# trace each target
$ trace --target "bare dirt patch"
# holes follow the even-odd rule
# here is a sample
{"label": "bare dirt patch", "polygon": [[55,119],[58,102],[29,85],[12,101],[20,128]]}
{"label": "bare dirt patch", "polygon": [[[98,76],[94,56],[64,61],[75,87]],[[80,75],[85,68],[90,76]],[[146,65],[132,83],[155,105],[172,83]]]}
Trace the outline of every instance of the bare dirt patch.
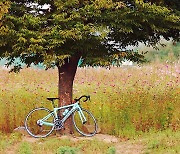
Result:
{"label": "bare dirt patch", "polygon": [[142,141],[137,142],[129,141],[122,141],[118,138],[114,136],[103,134],[97,134],[93,137],[80,137],[66,136],[62,136],[59,138],[65,139],[69,139],[73,141],[86,140],[91,140],[95,139],[108,143],[113,143],[116,149],[116,154],[142,154],[144,150],[144,145],[140,142]]}

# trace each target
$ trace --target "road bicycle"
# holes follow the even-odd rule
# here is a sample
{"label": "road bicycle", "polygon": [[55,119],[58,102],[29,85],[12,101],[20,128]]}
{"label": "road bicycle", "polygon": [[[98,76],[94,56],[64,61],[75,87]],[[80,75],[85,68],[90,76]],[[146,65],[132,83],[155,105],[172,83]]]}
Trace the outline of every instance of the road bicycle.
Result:
{"label": "road bicycle", "polygon": [[[55,107],[54,102],[54,101],[60,99],[58,98],[47,98],[47,100],[52,101],[53,111],[50,111],[49,109],[42,107],[31,110],[25,119],[25,128],[30,135],[36,138],[42,138],[46,137],[51,134],[54,130],[59,130],[63,128],[64,128],[64,124],[67,119],[71,116],[72,116],[72,118],[73,124],[75,128],[81,135],[85,136],[90,137],[96,134],[97,130],[97,124],[96,120],[92,114],[92,113],[87,110],[82,108],[80,102],[81,98],[85,98],[84,103],[88,100],[90,100],[90,96],[89,96],[84,95],[79,98],[74,100],[74,103],[69,105],[59,107]],[[61,117],[58,113],[62,113]],[[62,111],[63,109],[63,112],[59,112],[60,110]]]}

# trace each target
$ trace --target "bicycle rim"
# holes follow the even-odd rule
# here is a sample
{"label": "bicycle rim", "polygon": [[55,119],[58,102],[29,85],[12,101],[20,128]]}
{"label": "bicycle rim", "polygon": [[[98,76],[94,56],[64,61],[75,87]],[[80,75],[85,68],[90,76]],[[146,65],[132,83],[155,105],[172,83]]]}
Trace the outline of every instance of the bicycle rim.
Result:
{"label": "bicycle rim", "polygon": [[[25,120],[25,127],[28,133],[32,136],[36,138],[41,138],[46,137],[51,134],[54,128],[54,126],[50,126],[44,125],[40,126],[37,121],[43,118],[48,115],[48,114],[52,112],[49,109],[45,108],[35,108],[37,109],[33,109],[27,116]],[[44,122],[54,123],[54,117],[55,119],[53,112],[52,115]]]}
{"label": "bicycle rim", "polygon": [[82,111],[87,121],[84,124],[82,121],[79,115],[78,111],[75,111],[73,114],[73,123],[77,131],[84,136],[86,136],[90,137],[96,134],[97,130],[97,124],[95,119],[93,115],[88,111],[84,109],[82,109]]}

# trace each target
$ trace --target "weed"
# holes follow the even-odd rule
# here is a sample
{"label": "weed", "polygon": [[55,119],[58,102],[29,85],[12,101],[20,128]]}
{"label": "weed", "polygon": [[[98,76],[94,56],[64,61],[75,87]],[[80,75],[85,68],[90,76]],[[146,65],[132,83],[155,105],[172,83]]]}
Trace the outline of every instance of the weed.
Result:
{"label": "weed", "polygon": [[33,153],[31,145],[27,142],[22,142],[19,147],[18,152],[18,154],[32,154]]}
{"label": "weed", "polygon": [[57,154],[76,154],[78,150],[77,148],[66,146],[62,146],[64,147],[59,147],[57,150]]}
{"label": "weed", "polygon": [[107,151],[107,154],[115,154],[116,152],[116,151],[115,147],[109,147]]}
{"label": "weed", "polygon": [[163,153],[161,154],[166,153],[179,153],[180,151],[179,142],[180,144],[180,133],[178,132],[173,132],[172,130],[168,129],[168,130],[160,132],[149,134],[146,139],[146,144],[147,146],[146,153],[158,153],[156,154]]}

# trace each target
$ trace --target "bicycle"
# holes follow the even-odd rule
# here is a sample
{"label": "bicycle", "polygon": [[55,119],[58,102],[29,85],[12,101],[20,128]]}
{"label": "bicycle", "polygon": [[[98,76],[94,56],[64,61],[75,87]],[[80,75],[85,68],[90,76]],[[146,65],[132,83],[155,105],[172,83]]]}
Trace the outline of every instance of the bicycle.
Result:
{"label": "bicycle", "polygon": [[[96,134],[97,130],[97,125],[96,120],[92,114],[92,113],[87,110],[82,108],[80,104],[80,100],[85,97],[84,103],[88,100],[90,100],[90,96],[89,96],[84,95],[79,98],[74,100],[74,103],[69,105],[59,107],[55,107],[54,102],[55,100],[59,100],[59,98],[47,98],[47,100],[52,101],[53,111],[51,111],[48,109],[43,107],[37,108],[34,109],[29,112],[25,119],[25,128],[28,133],[32,136],[36,138],[42,138],[46,137],[51,134],[54,130],[59,130],[63,128],[64,128],[64,124],[67,119],[71,116],[72,116],[72,118],[73,124],[75,128],[81,135],[85,136],[90,137]],[[61,119],[58,113],[58,111],[64,109],[65,109],[61,117],[64,117]]]}

